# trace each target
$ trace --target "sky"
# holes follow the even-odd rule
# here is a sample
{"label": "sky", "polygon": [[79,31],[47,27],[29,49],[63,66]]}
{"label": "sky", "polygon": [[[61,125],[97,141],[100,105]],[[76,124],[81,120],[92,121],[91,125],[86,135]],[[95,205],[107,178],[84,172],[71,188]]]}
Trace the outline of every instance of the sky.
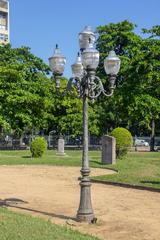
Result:
{"label": "sky", "polygon": [[56,44],[58,44],[62,54],[66,57],[67,61],[64,74],[68,79],[71,75],[71,66],[75,61],[78,50],[79,52],[78,34],[83,30],[86,25],[90,25],[94,31],[98,25],[106,25],[112,22],[117,23],[126,19],[138,25],[136,32],[140,34],[141,32],[141,28],[150,28],[154,25],[160,25],[160,0],[85,0],[9,0],[10,4],[10,40],[13,47],[27,46],[31,48],[31,52],[45,61],[48,65],[48,58],[53,55],[53,51]]}

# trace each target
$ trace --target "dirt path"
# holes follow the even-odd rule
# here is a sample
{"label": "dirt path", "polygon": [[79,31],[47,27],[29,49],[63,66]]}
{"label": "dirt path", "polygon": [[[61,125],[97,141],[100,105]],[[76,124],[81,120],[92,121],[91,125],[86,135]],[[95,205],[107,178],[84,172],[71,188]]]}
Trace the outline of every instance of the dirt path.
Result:
{"label": "dirt path", "polygon": [[[71,167],[34,166],[33,166],[0,166],[0,197],[1,201],[7,199],[9,203],[16,206],[11,209],[18,211],[24,211],[33,215],[39,215],[48,219],[55,223],[62,224],[74,224],[73,228],[83,232],[86,232],[98,236],[102,239],[109,240],[160,240],[160,193],[121,188],[98,184],[92,184],[92,201],[95,214],[98,219],[98,223],[96,225],[77,223],[69,219],[75,217],[79,202],[79,191],[78,178],[80,175],[79,168]],[[97,169],[92,169],[92,174],[96,175],[109,173],[113,173],[109,170]]]}

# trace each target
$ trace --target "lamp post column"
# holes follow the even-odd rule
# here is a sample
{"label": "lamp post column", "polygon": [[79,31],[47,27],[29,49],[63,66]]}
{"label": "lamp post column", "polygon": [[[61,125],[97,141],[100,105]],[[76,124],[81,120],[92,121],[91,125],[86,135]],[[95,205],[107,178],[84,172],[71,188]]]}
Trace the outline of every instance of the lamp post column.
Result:
{"label": "lamp post column", "polygon": [[83,150],[82,161],[81,176],[82,174],[80,185],[80,201],[79,208],[77,214],[77,220],[80,221],[85,221],[90,222],[94,219],[94,215],[92,207],[91,198],[91,184],[89,175],[90,173],[89,165],[88,152],[88,102],[87,95],[88,89],[86,85],[84,92],[83,99]]}

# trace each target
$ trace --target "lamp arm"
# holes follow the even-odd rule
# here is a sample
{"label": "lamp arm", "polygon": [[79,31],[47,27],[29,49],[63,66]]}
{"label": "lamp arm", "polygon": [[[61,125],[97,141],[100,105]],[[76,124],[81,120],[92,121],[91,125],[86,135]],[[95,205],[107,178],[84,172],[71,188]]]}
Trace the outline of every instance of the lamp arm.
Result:
{"label": "lamp arm", "polygon": [[66,89],[62,94],[62,96],[66,96],[68,92],[71,92],[72,82],[72,78],[70,78],[67,84]]}
{"label": "lamp arm", "polygon": [[111,89],[110,93],[108,95],[105,90],[102,91],[103,95],[106,95],[104,96],[109,97],[113,95],[114,91],[114,89]]}
{"label": "lamp arm", "polygon": [[112,96],[114,92],[115,86],[116,75],[115,74],[111,74],[109,75],[110,87],[110,92],[108,95],[105,90],[104,88],[103,90],[103,94],[108,97]]}
{"label": "lamp arm", "polygon": [[93,80],[91,81],[90,82],[90,78],[88,82],[89,82],[89,92],[88,97],[93,100],[99,97],[101,93],[107,97],[108,97],[112,96],[114,92],[114,88],[115,88],[113,85],[113,83],[111,84],[110,89],[110,93],[107,93],[105,89],[104,88],[103,84],[101,80],[98,76],[95,76],[94,78],[94,82]]}
{"label": "lamp arm", "polygon": [[[94,81],[92,80],[88,77],[88,93],[88,97],[93,100],[99,97],[101,93],[107,97],[109,97],[113,95],[114,91],[114,87],[112,85],[110,88],[110,93],[107,93],[103,86],[101,79],[97,76],[95,76]],[[71,77],[68,82],[67,84],[66,91],[61,95],[66,96],[66,95],[69,91],[73,97],[74,95],[71,90],[72,86],[74,86],[78,94],[77,98],[83,98],[84,92],[84,87],[82,82],[83,78],[75,77]],[[84,82],[86,82],[85,80],[84,78]]]}
{"label": "lamp arm", "polygon": [[82,97],[81,96],[80,92],[81,94],[81,88],[80,90],[81,86],[81,83],[80,85],[81,79],[77,77],[76,78],[72,77],[71,77],[68,82],[66,87],[66,91],[64,91],[63,96],[66,96],[67,93],[70,92],[72,96],[76,96],[72,93],[72,87],[73,85],[78,93],[78,98]]}

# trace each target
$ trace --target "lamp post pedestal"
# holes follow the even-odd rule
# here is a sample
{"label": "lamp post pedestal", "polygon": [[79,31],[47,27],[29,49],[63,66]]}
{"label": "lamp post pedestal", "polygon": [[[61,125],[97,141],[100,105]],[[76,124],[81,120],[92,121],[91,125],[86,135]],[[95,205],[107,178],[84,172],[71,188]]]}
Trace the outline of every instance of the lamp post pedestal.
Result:
{"label": "lamp post pedestal", "polygon": [[91,184],[89,176],[90,170],[88,169],[82,169],[81,172],[82,176],[80,184],[81,189],[80,196],[80,203],[79,208],[77,214],[77,220],[81,222],[81,221],[92,222],[95,218],[92,207],[91,198]]}

